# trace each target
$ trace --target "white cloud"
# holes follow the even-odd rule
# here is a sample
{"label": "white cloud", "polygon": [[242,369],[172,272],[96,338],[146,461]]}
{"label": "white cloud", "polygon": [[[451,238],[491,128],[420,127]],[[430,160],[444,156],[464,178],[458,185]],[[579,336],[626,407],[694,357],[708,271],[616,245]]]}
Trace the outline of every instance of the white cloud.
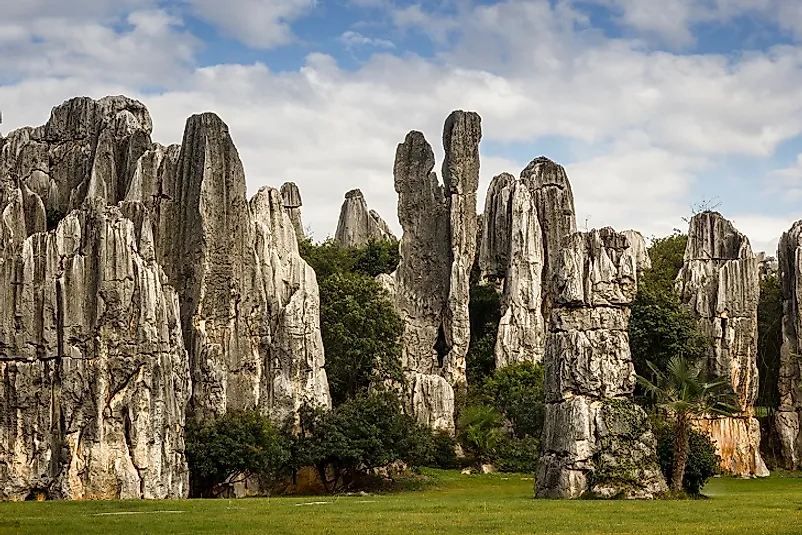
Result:
{"label": "white cloud", "polygon": [[392,41],[384,39],[367,37],[358,32],[350,30],[342,34],[339,39],[347,49],[364,46],[387,49],[394,49],[395,45]]}
{"label": "white cloud", "polygon": [[[480,206],[490,177],[504,170],[517,175],[530,159],[540,155],[539,140],[553,136],[580,141],[583,149],[566,162],[577,200],[579,225],[639,228],[647,235],[663,235],[682,225],[699,180],[709,181],[719,154],[770,156],[779,143],[802,133],[802,101],[797,94],[802,82],[802,53],[798,47],[785,47],[733,57],[648,52],[640,41],[605,39],[573,4],[522,0],[458,9],[455,15],[430,15],[422,9],[406,10],[406,27],[432,33],[440,39],[439,55],[434,61],[405,52],[403,58],[378,50],[355,71],[343,70],[330,55],[310,54],[301,70],[277,73],[261,63],[186,69],[195,45],[171,12],[144,10],[129,18],[130,26],[122,35],[96,21],[75,23],[75,31],[41,29],[45,21],[32,20],[21,25],[28,33],[41,32],[37,43],[22,38],[24,55],[6,53],[13,49],[0,38],[0,72],[17,71],[25,81],[0,87],[0,102],[5,108],[6,127],[45,122],[49,108],[70,96],[126,93],[141,97],[154,115],[154,138],[162,142],[179,142],[187,115],[214,110],[228,123],[243,160],[251,193],[264,184],[278,185],[289,180],[299,183],[304,200],[304,219],[321,239],[334,231],[344,191],[361,187],[370,205],[398,230],[392,172],[395,148],[409,129],[423,130],[442,162],[441,135],[443,121],[452,108],[473,109],[483,116],[482,178]],[[776,213],[768,221],[746,213],[744,231],[754,230],[759,241],[792,223]],[[489,149],[509,141],[525,148],[520,157],[501,157]],[[220,23],[235,32],[236,22],[250,13],[248,2]],[[163,95],[142,94],[139,88],[156,80],[170,87]],[[311,7],[311,2],[297,2],[295,14]]]}
{"label": "white cloud", "polygon": [[221,29],[224,34],[256,48],[271,48],[291,42],[294,38],[291,23],[315,7],[316,0],[186,0],[196,14]]}

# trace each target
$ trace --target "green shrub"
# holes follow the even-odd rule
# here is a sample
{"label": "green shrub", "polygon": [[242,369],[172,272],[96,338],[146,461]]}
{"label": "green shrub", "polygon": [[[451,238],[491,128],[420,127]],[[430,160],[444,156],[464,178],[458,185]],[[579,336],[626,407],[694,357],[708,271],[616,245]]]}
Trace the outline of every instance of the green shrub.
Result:
{"label": "green shrub", "polygon": [[436,431],[430,434],[430,439],[428,445],[428,455],[426,456],[425,465],[430,467],[444,469],[454,469],[459,467],[459,460],[456,455],[456,449],[458,442],[454,436],[447,432],[441,431]]}
{"label": "green shrub", "polygon": [[291,454],[288,465],[291,472],[306,466],[315,467],[327,491],[334,492],[354,488],[374,469],[388,466],[397,461],[402,461],[411,466],[418,466],[424,463],[429,450],[427,441],[431,440],[430,432],[415,422],[401,411],[400,404],[395,395],[386,391],[373,391],[362,393],[327,412],[316,407],[304,406],[300,412],[300,432],[293,432],[288,425],[285,430]]}
{"label": "green shrub", "polygon": [[[683,481],[683,489],[688,495],[699,496],[704,486],[711,477],[720,473],[720,458],[716,453],[715,445],[708,434],[692,429],[690,433],[690,451]],[[674,423],[661,423],[655,425],[655,432],[658,442],[658,458],[662,472],[668,481],[671,481],[675,439],[676,435]]]}
{"label": "green shrub", "polygon": [[477,459],[478,463],[488,463],[494,459],[499,445],[504,438],[502,429],[503,417],[494,407],[483,405],[476,405],[465,408],[460,416],[458,433],[462,443]]}
{"label": "green shrub", "polygon": [[185,450],[190,473],[190,486],[193,496],[200,497],[213,496],[219,485],[232,475],[257,476],[263,485],[268,485],[278,477],[289,456],[281,438],[274,430],[268,418],[257,411],[233,412],[206,424],[188,423],[185,430]]}
{"label": "green shrub", "polygon": [[530,473],[535,473],[537,469],[537,463],[539,455],[539,439],[530,437],[524,438],[504,438],[500,443],[494,460],[494,464],[497,470],[501,472]]}
{"label": "green shrub", "polygon": [[486,378],[480,389],[479,401],[483,404],[492,406],[501,413],[510,425],[513,435],[518,438],[540,438],[545,414],[544,374],[542,365],[528,362],[524,362],[499,369],[491,376]]}

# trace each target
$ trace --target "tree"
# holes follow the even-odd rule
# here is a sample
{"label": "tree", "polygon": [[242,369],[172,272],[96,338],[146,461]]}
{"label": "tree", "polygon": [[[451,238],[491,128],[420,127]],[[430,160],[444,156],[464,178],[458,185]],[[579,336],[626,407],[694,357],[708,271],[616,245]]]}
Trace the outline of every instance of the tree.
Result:
{"label": "tree", "polygon": [[726,378],[712,381],[708,381],[701,377],[701,367],[691,365],[684,356],[674,356],[669,360],[665,372],[649,362],[653,377],[658,379],[653,381],[638,375],[638,381],[648,394],[654,398],[658,406],[674,416],[676,431],[671,483],[671,490],[680,494],[689,454],[691,425],[693,419],[709,415],[731,416],[740,412],[730,385]]}
{"label": "tree", "polygon": [[780,367],[780,350],[782,342],[782,334],[783,298],[779,280],[776,275],[769,275],[762,278],[760,284],[760,297],[758,307],[758,375],[760,379],[757,405],[771,410],[779,407],[779,398],[778,383]]}
{"label": "tree", "polygon": [[682,266],[687,236],[676,232],[671,236],[655,239],[649,249],[652,267],[641,274],[638,281],[638,293],[632,306],[629,327],[630,348],[636,373],[654,380],[648,362],[653,363],[660,370],[665,372],[668,361],[675,355],[683,356],[692,361],[707,355],[712,343],[711,339],[702,332],[692,312],[681,304],[675,288],[675,280]]}
{"label": "tree", "polygon": [[274,430],[268,417],[256,411],[231,412],[213,421],[202,424],[191,422],[186,425],[185,438],[185,450],[190,473],[190,486],[194,496],[204,497],[214,495],[219,486],[232,476],[241,474],[242,478],[257,476],[262,484],[269,484],[279,475],[289,455],[280,438]]}
{"label": "tree", "polygon": [[460,416],[459,427],[462,440],[476,456],[480,464],[491,462],[495,456],[497,448],[503,440],[504,436],[501,426],[504,418],[495,408],[485,405],[475,405],[466,408]]}
{"label": "tree", "polygon": [[332,400],[335,406],[355,397],[374,383],[389,381],[400,383],[404,381],[400,360],[401,354],[400,337],[403,331],[403,323],[381,287],[371,277],[357,273],[333,273],[320,283],[321,315],[321,331],[326,354],[326,367]]}
{"label": "tree", "polygon": [[539,439],[543,426],[545,411],[544,372],[542,365],[529,362],[524,362],[518,364],[507,366],[498,370],[491,376],[486,378],[480,389],[479,398],[482,404],[494,407],[505,417],[514,436],[520,439],[529,437]]}

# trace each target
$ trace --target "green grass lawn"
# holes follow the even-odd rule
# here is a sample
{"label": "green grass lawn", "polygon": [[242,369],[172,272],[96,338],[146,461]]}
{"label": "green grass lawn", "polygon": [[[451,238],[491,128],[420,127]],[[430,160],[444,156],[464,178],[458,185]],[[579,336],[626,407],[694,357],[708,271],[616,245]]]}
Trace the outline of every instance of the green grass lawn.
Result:
{"label": "green grass lawn", "polygon": [[547,501],[532,499],[532,479],[521,475],[463,476],[456,472],[426,471],[436,482],[422,490],[380,495],[337,497],[292,497],[232,500],[0,503],[0,534],[92,534],[123,533],[127,535],[177,533],[195,534],[212,533],[274,534],[408,534],[451,533],[465,535],[476,533],[545,534],[713,534],[717,535],[802,534],[802,479],[794,474],[779,474],[763,480],[713,479],[704,490],[710,499],[675,501]]}

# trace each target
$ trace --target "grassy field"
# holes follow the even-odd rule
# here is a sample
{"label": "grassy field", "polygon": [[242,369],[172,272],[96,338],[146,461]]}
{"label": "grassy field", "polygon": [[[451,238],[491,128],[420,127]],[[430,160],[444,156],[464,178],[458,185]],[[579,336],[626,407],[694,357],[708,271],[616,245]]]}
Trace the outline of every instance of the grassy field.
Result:
{"label": "grassy field", "polygon": [[352,497],[298,497],[232,500],[218,500],[83,502],[0,503],[0,534],[94,534],[123,533],[128,535],[177,533],[196,534],[212,533],[273,534],[425,534],[450,533],[464,535],[478,533],[543,534],[747,534],[802,534],[802,478],[789,474],[779,474],[763,480],[713,479],[705,489],[710,499],[678,501],[545,501],[532,499],[532,480],[521,475],[464,476],[454,472],[429,471],[436,482],[421,491]]}

